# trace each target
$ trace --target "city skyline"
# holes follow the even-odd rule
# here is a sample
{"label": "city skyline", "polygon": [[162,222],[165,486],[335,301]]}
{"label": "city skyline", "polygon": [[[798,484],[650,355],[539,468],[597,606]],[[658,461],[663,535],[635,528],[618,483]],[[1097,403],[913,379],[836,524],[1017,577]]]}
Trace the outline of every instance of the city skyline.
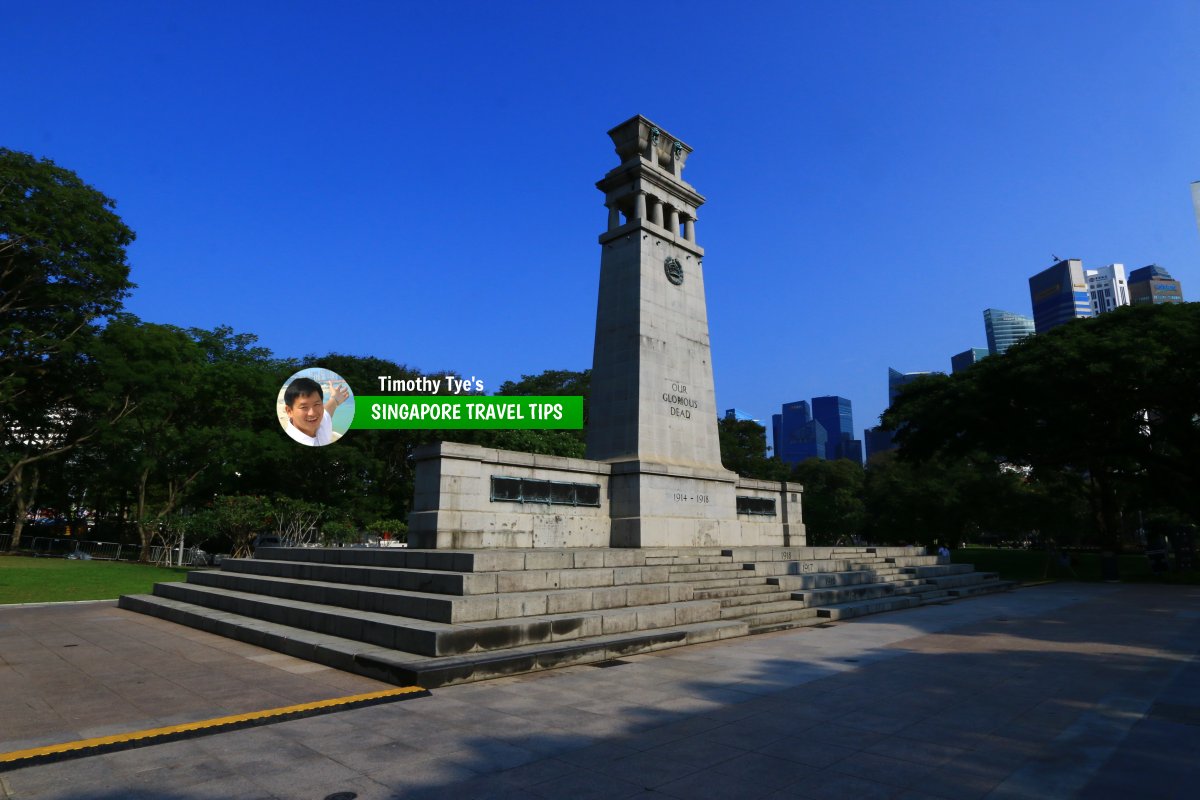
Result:
{"label": "city skyline", "polygon": [[[887,371],[946,371],[949,355],[985,344],[979,311],[989,307],[1029,313],[1027,280],[1060,253],[1090,264],[1162,265],[1190,291],[1200,280],[1200,244],[1191,192],[1199,175],[1200,99],[1189,68],[1200,8],[1172,1],[1143,8],[1059,2],[992,9],[944,2],[817,4],[766,3],[735,11],[701,2],[674,16],[663,46],[686,58],[687,70],[659,70],[644,61],[647,43],[615,38],[607,6],[500,8],[478,2],[441,10],[406,4],[367,4],[332,13],[322,4],[252,5],[231,21],[201,4],[89,4],[52,1],[8,10],[11,109],[0,125],[0,145],[51,159],[116,200],[116,210],[139,237],[129,251],[135,289],[126,307],[148,321],[249,332],[282,357],[341,352],[387,358],[427,372],[453,370],[483,378],[487,392],[526,373],[591,367],[604,198],[594,187],[614,158],[606,130],[642,113],[694,148],[685,177],[706,198],[695,227],[704,248],[717,409],[737,407],[764,421],[789,398],[840,395],[854,402],[859,430],[872,427],[887,404]],[[1119,44],[1121,59],[1074,59],[1061,42]],[[1082,133],[1063,137],[1060,121],[1077,121]]]}

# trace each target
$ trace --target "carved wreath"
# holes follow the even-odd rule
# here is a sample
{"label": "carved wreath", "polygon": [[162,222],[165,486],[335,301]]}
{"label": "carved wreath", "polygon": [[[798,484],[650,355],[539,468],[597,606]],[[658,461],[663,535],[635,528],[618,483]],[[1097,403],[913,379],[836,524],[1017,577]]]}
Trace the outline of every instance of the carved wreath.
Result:
{"label": "carved wreath", "polygon": [[682,284],[684,279],[683,267],[680,261],[673,257],[667,257],[664,262],[664,269],[668,280],[673,284],[678,286]]}

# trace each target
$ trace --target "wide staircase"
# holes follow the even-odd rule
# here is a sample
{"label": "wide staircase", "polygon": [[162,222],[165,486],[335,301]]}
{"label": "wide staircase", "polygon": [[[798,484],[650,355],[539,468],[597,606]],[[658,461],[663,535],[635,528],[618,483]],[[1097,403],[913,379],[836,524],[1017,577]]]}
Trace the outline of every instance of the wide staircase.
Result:
{"label": "wide staircase", "polygon": [[965,564],[940,564],[920,548],[722,548],[480,550],[472,551],[353,548],[260,548],[253,559],[226,559],[219,570],[191,572],[186,583],[157,583],[152,595],[123,595],[119,606],[378,679],[430,687],[578,663],[599,662],[662,648],[811,625],[1011,588],[1012,584]]}

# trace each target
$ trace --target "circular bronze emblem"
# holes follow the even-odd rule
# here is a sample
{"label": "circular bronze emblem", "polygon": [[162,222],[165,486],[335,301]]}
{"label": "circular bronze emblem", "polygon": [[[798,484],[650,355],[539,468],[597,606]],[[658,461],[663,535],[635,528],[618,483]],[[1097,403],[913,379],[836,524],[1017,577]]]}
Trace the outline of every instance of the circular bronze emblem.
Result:
{"label": "circular bronze emblem", "polygon": [[668,279],[671,283],[678,286],[682,284],[684,279],[683,267],[680,261],[672,256],[665,259],[664,266],[665,272]]}

